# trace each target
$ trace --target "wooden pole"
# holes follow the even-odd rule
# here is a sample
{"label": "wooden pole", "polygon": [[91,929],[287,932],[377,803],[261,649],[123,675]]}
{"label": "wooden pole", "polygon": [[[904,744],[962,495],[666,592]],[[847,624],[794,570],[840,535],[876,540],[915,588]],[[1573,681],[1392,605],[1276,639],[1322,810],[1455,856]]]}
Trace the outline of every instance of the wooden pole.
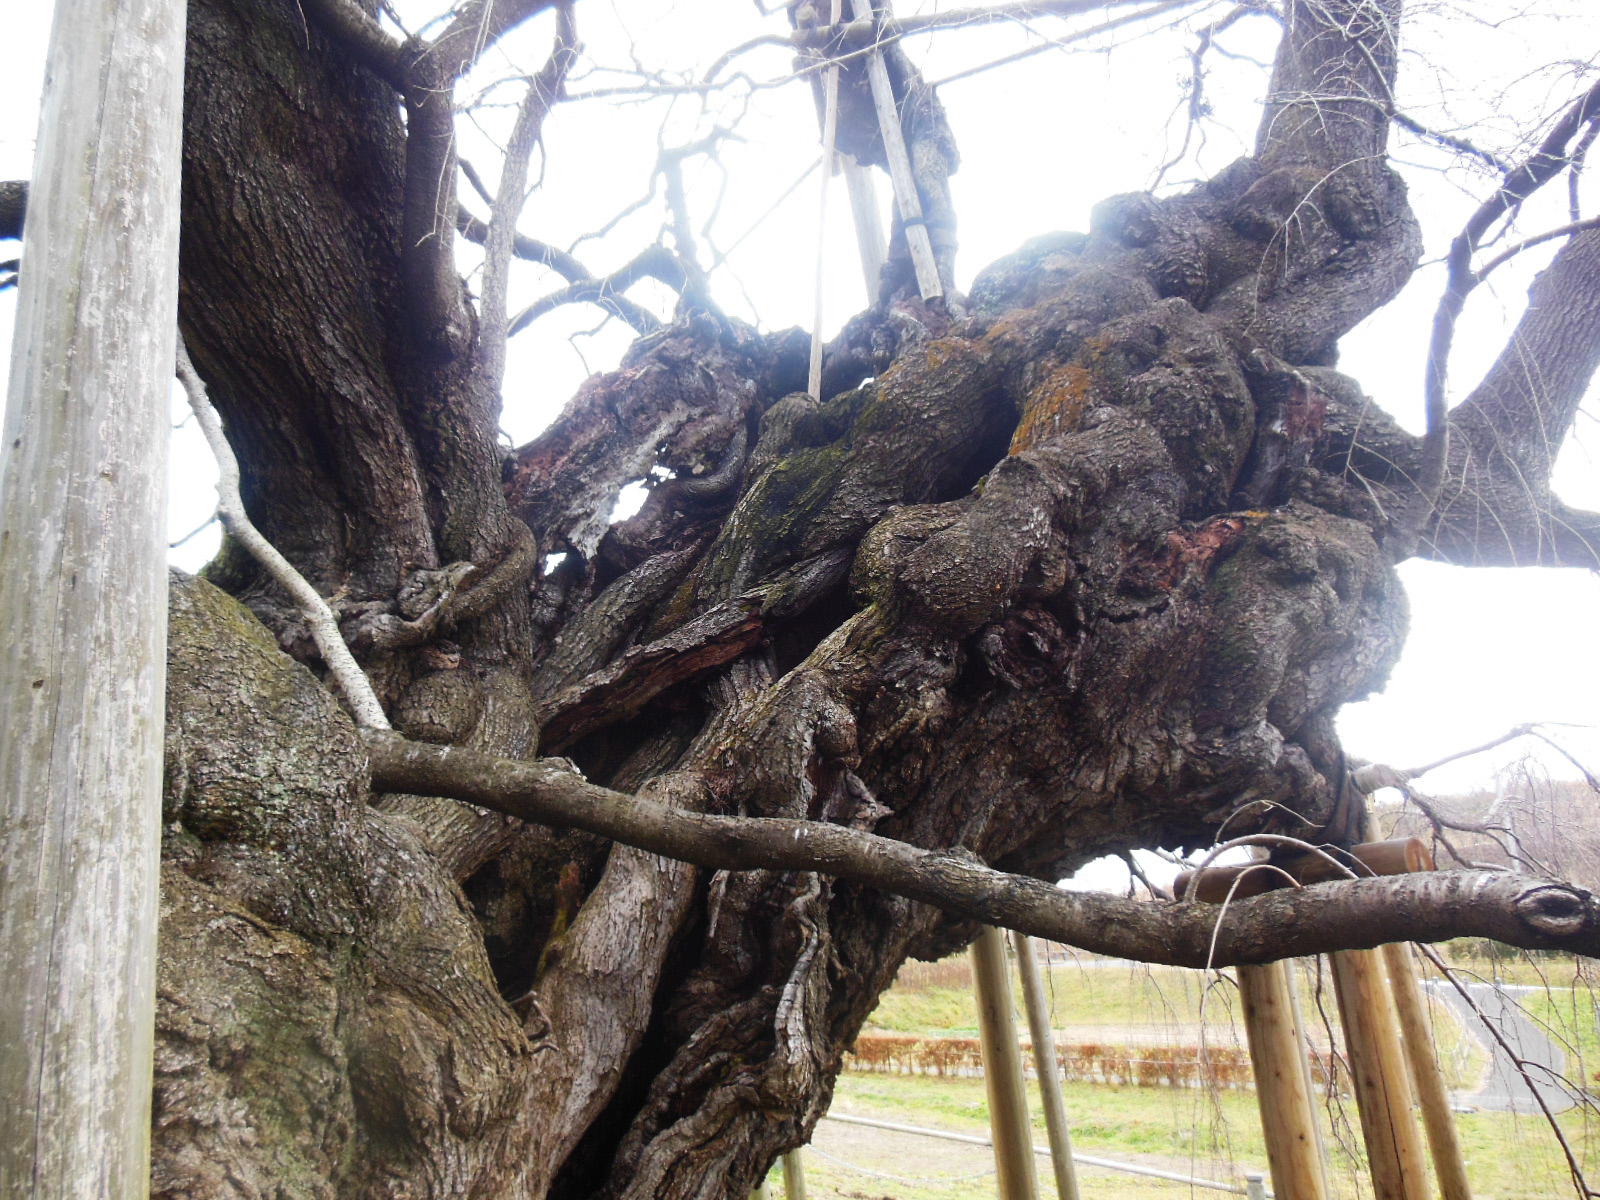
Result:
{"label": "wooden pole", "polygon": [[1275,1194],[1296,1200],[1324,1200],[1328,1194],[1308,1083],[1309,1073],[1304,1064],[1305,1050],[1295,1018],[1285,962],[1240,967],[1237,972],[1260,1112]]}
{"label": "wooden pole", "polygon": [[[808,392],[815,400],[822,400],[821,383],[823,350],[822,331],[824,316],[824,276],[827,203],[834,166],[839,104],[839,66],[830,62],[823,79],[824,107],[821,172],[814,288],[814,317],[808,372]],[[842,0],[832,0],[830,26],[837,26],[841,17]]]}
{"label": "wooden pole", "polygon": [[1431,1025],[1417,980],[1415,962],[1408,943],[1391,943],[1382,947],[1405,1050],[1420,1106],[1442,1200],[1470,1200],[1471,1192],[1454,1117],[1451,1111],[1447,1090],[1435,1050]]}
{"label": "wooden pole", "polygon": [[1299,992],[1297,960],[1283,960],[1284,977],[1297,1043],[1301,1049],[1297,1064],[1301,1070],[1304,1089],[1310,1101],[1313,1117],[1313,1127],[1317,1132],[1315,1140],[1323,1180],[1327,1182],[1327,1159],[1326,1148],[1320,1132],[1321,1124],[1317,1117],[1317,1100],[1318,1092],[1313,1071],[1311,1043],[1306,1031],[1303,1006]]}
{"label": "wooden pole", "polygon": [[1056,1056],[1054,1038],[1032,938],[1020,932],[1013,932],[1012,936],[1017,956],[1025,1007],[1032,1043],[1035,1069],[1040,1088],[1058,1200],[1079,1200],[1079,1190],[1061,1084],[1061,1073]]}
{"label": "wooden pole", "polygon": [[985,925],[971,949],[979,1015],[980,1039],[1000,1200],[1035,1200],[1037,1190],[1020,1052],[1014,1020],[1004,937],[999,929]]}
{"label": "wooden pole", "polygon": [[[931,241],[925,222],[910,160],[905,144],[893,91],[881,50],[874,47],[867,56],[868,77],[897,206],[922,298],[928,300],[943,294]],[[853,14],[857,20],[872,21],[874,17],[870,0],[851,0]]]}
{"label": "wooden pole", "polygon": [[851,205],[858,249],[865,281],[868,306],[876,302],[886,253],[886,238],[883,231],[871,171],[846,154],[843,159],[847,189]]}
{"label": "wooden pole", "polygon": [[798,1148],[787,1152],[782,1157],[782,1167],[786,1200],[806,1200],[806,1189],[803,1165],[801,1158],[801,1152]]}
{"label": "wooden pole", "polygon": [[1329,955],[1373,1183],[1375,1200],[1423,1200],[1427,1195],[1427,1180],[1420,1136],[1412,1109],[1412,1090],[1380,953],[1372,950],[1344,951]]}
{"label": "wooden pole", "polygon": [[104,0],[56,5],[27,216],[0,471],[0,610],[6,622],[0,661],[0,980],[0,1194],[10,1200],[126,1200],[148,1194],[166,627],[166,467],[176,324],[181,102],[185,12],[182,0]]}

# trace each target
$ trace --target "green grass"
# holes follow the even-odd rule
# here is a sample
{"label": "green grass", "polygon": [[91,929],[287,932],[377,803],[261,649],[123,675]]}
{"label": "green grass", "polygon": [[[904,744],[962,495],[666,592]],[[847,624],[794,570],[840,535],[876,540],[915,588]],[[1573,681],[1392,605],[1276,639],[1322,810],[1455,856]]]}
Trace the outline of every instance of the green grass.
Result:
{"label": "green grass", "polygon": [[[1208,988],[1201,973],[1175,968],[1118,966],[1089,968],[1071,965],[1054,965],[1044,973],[1045,988],[1057,1028],[1143,1026],[1194,1024],[1201,1020],[1203,1001],[1205,1022],[1218,1028],[1227,1027],[1236,1014],[1236,994],[1230,984],[1218,984],[1214,975]],[[889,1032],[974,1036],[977,1031],[976,1007],[969,974],[962,959],[932,964],[910,963],[869,1020],[868,1028]],[[1014,1001],[1021,1008],[1020,984],[1015,984]]]}
{"label": "green grass", "polygon": [[[1076,1153],[1146,1164],[1230,1182],[1242,1182],[1246,1170],[1265,1171],[1266,1157],[1253,1095],[1202,1093],[1083,1085],[1064,1089]],[[1573,1193],[1559,1145],[1540,1119],[1498,1114],[1461,1115],[1457,1124],[1477,1200],[1545,1200]],[[941,1182],[990,1167],[989,1150],[975,1146],[964,1167],[935,1167],[902,1149],[887,1150],[881,1160],[859,1150],[852,1163],[896,1178],[879,1179],[810,1151],[804,1155],[809,1196],[817,1200],[990,1200],[996,1194],[993,1176]],[[848,1074],[840,1077],[834,1111],[986,1137],[987,1103],[982,1080]],[[1355,1110],[1323,1116],[1333,1200],[1359,1200],[1370,1196],[1361,1151]],[[1142,1196],[1225,1195],[1143,1177],[1092,1172],[1083,1174],[1083,1200],[1133,1200]],[[1563,1115],[1558,1122],[1590,1173],[1600,1171],[1600,1130],[1576,1111]],[[1036,1144],[1045,1144],[1038,1092],[1029,1086]],[[1041,1200],[1053,1198],[1048,1159],[1037,1161]],[[781,1195],[781,1176],[774,1174],[774,1195]]]}
{"label": "green grass", "polygon": [[[1254,1096],[1251,1092],[1070,1085],[1064,1091],[1077,1152],[1239,1182],[1247,1170],[1265,1170],[1266,1158]],[[1093,1040],[1097,1031],[1192,1042],[1201,1024],[1220,1045],[1243,1040],[1236,993],[1230,983],[1192,971],[1138,966],[1087,967],[1057,964],[1046,973],[1054,1026],[1076,1040]],[[1458,1116],[1457,1126],[1477,1200],[1540,1200],[1574,1194],[1560,1142],[1541,1118],[1475,1112]],[[987,1136],[987,1103],[982,1080],[861,1073],[840,1077],[835,1111]],[[910,964],[869,1021],[868,1029],[924,1036],[975,1036],[977,1017],[966,961],[959,958],[935,964]],[[873,1178],[812,1154],[807,1156],[808,1192],[816,1200],[964,1200],[995,1195],[993,1176],[946,1183],[962,1171],[927,1167],[915,1149],[903,1150],[875,1167],[893,1179]],[[1596,1007],[1580,968],[1568,960],[1470,962],[1506,982],[1549,984],[1549,991],[1525,998],[1525,1008],[1573,1046],[1591,1072],[1600,1068]],[[1369,1198],[1356,1106],[1347,1100],[1323,1114],[1333,1200]],[[1451,1087],[1469,1091],[1488,1060],[1485,1052],[1445,1007],[1434,1005],[1435,1038]],[[1095,1172],[1084,1176],[1084,1200],[1122,1200],[1161,1195],[1223,1196],[1149,1179]],[[1590,1180],[1600,1180],[1600,1126],[1576,1109],[1559,1117],[1557,1123]],[[1330,991],[1318,1006],[1314,983],[1302,978],[1301,991],[1307,1018],[1314,1026],[1338,1022]],[[1037,1085],[1029,1083],[1037,1144],[1045,1141]],[[1039,1161],[1040,1197],[1054,1196],[1047,1160]],[[967,1167],[980,1171],[993,1161],[978,1147]]]}

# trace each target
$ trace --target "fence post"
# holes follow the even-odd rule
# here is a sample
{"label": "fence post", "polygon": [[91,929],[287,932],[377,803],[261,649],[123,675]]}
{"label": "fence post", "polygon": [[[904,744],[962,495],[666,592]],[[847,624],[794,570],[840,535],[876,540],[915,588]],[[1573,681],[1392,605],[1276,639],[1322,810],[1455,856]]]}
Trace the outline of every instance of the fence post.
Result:
{"label": "fence post", "polygon": [[1267,1153],[1276,1194],[1296,1200],[1323,1200],[1327,1192],[1304,1059],[1306,1050],[1297,1029],[1285,962],[1241,966],[1237,973]]}
{"label": "fence post", "polygon": [[1054,1036],[1049,1019],[1032,938],[1020,932],[1013,932],[1026,1013],[1032,1042],[1035,1069],[1040,1088],[1055,1181],[1059,1200],[1079,1200],[1079,1189],[1073,1160],[1070,1134],[1062,1092],[1061,1074],[1055,1052]]}
{"label": "fence post", "polygon": [[1036,1200],[1036,1181],[1020,1054],[1012,1009],[1012,997],[1005,960],[1006,950],[1003,934],[996,927],[984,926],[971,949],[975,989],[978,1003],[980,1037],[1000,1200]]}
{"label": "fence post", "polygon": [[1415,963],[1408,943],[1388,943],[1383,949],[1405,1049],[1419,1100],[1442,1200],[1470,1200],[1471,1194],[1455,1122],[1435,1050],[1431,1027],[1416,976]]}
{"label": "fence post", "polygon": [[1370,950],[1337,952],[1329,957],[1371,1170],[1375,1200],[1424,1200],[1427,1194],[1426,1166],[1412,1106],[1413,1098],[1407,1065],[1401,1050],[1397,1024],[1379,952]]}

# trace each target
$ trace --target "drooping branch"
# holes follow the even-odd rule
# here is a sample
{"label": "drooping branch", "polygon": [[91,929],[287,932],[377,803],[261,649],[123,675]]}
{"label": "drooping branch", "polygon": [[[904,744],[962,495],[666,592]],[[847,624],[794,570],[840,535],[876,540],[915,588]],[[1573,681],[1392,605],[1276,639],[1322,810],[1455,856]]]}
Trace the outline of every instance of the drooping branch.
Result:
{"label": "drooping branch", "polygon": [[537,824],[586,830],[676,860],[724,870],[767,869],[817,871],[931,904],[947,912],[1120,957],[1191,967],[1235,965],[1406,940],[1431,941],[1460,936],[1486,936],[1518,946],[1600,953],[1600,898],[1576,886],[1493,872],[1435,872],[1320,885],[1240,901],[1226,908],[1194,903],[1138,903],[1118,898],[1065,891],[1038,880],[993,870],[969,857],[929,850],[836,825],[787,819],[722,817],[682,811],[602,788],[550,763],[510,761],[458,748],[418,744],[389,734],[366,734],[374,789],[459,798]]}

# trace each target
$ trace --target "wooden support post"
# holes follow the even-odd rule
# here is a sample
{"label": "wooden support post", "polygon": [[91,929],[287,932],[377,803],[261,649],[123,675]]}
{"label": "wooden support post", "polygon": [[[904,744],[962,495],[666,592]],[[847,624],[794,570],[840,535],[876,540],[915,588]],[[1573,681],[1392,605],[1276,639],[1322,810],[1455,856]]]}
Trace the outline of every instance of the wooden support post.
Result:
{"label": "wooden support post", "polygon": [[131,1200],[148,1194],[166,641],[166,470],[176,327],[181,105],[185,15],[183,0],[103,0],[56,5],[27,215],[0,470],[0,605],[6,625],[0,656],[0,943],[0,1195],[10,1200]]}
{"label": "wooden support post", "polygon": [[1382,947],[1398,1016],[1404,1047],[1420,1105],[1442,1200],[1470,1200],[1471,1194],[1455,1120],[1450,1108],[1447,1088],[1436,1056],[1431,1026],[1417,978],[1415,963],[1409,944],[1393,942]]}
{"label": "wooden support post", "polygon": [[[927,300],[944,295],[937,265],[904,139],[892,86],[881,50],[874,47],[867,56],[868,76],[897,205],[922,299]],[[858,21],[874,20],[871,0],[851,0],[853,14]]]}
{"label": "wooden support post", "polygon": [[782,1157],[782,1167],[786,1200],[806,1200],[806,1190],[803,1164],[801,1158],[801,1152],[798,1148],[787,1152]]}
{"label": "wooden support post", "polygon": [[[839,66],[831,62],[825,71],[823,82],[824,104],[817,240],[814,287],[814,316],[808,372],[808,392],[817,401],[823,400],[821,389],[824,306],[824,273],[828,194],[834,169],[839,103]],[[842,0],[832,0],[830,25],[837,25],[841,17]]]}
{"label": "wooden support post", "polygon": [[871,172],[850,156],[843,156],[844,172],[852,211],[858,249],[865,281],[868,306],[876,302],[886,255],[886,239],[882,226]]}
{"label": "wooden support post", "polygon": [[1061,1073],[1056,1056],[1054,1038],[1032,938],[1020,932],[1013,932],[1013,941],[1017,955],[1025,1008],[1032,1044],[1036,1076],[1039,1082],[1058,1200],[1079,1200],[1079,1192],[1061,1084]]}
{"label": "wooden support post", "polygon": [[1287,963],[1240,966],[1238,977],[1261,1118],[1275,1194],[1295,1200],[1323,1200],[1328,1195],[1311,1096],[1307,1084],[1310,1075],[1305,1065],[1305,1047],[1300,1038],[1287,976]]}
{"label": "wooden support post", "polygon": [[998,928],[984,926],[971,951],[978,1006],[981,1045],[1000,1200],[1036,1200],[1036,1180],[1021,1061],[1013,1013],[1004,937]]}
{"label": "wooden support post", "polygon": [[1412,1089],[1380,952],[1371,950],[1344,951],[1329,955],[1373,1183],[1375,1200],[1424,1200],[1427,1195],[1426,1167],[1412,1104]]}

